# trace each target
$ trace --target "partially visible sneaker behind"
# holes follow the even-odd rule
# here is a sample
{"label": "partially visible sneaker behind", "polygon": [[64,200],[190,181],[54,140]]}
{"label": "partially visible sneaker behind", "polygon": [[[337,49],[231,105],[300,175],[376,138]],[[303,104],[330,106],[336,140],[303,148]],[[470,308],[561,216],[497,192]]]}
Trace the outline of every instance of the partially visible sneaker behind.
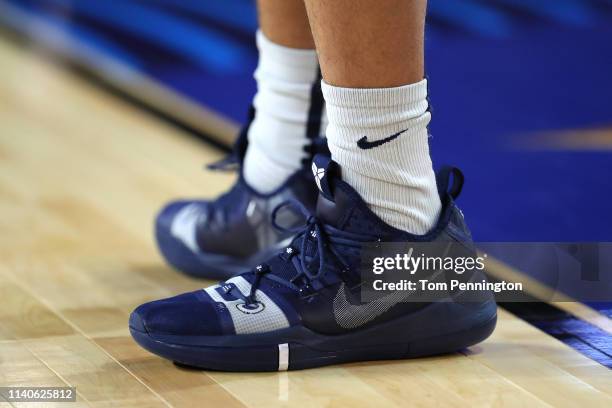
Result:
{"label": "partially visible sneaker behind", "polygon": [[[244,371],[292,370],[353,361],[410,358],[457,351],[486,339],[493,331],[496,321],[496,307],[492,294],[486,291],[466,297],[466,292],[455,291],[440,301],[410,302],[411,292],[383,295],[368,302],[361,302],[359,265],[364,244],[370,242],[441,242],[440,248],[456,245],[473,250],[472,240],[461,213],[453,202],[461,190],[463,176],[455,168],[452,186],[449,170],[440,174],[438,180],[442,210],[436,225],[426,235],[413,235],[389,226],[373,213],[355,190],[340,178],[338,166],[328,158],[317,156],[313,168],[320,191],[315,215],[309,216],[303,229],[285,249],[250,271],[208,288],[141,305],[131,314],[129,326],[132,336],[142,346],[153,353],[182,364],[215,370]],[[463,274],[463,279],[480,283],[484,278],[483,273]]]}
{"label": "partially visible sneaker behind", "polygon": [[[311,159],[316,152],[328,152],[324,138],[313,138],[305,148],[308,154],[302,162],[301,168],[288,178],[280,187],[269,193],[261,194],[251,188],[245,180],[242,170],[242,164],[248,144],[247,135],[248,126],[241,133],[234,146],[232,153],[225,159],[208,167],[214,170],[238,169],[239,175],[237,181],[229,191],[214,200],[183,200],[172,202],[162,209],[157,217],[155,225],[155,235],[160,251],[168,263],[184,273],[201,278],[224,279],[250,268],[266,259],[289,243],[294,234],[277,230],[272,226],[271,219],[272,210],[283,201],[294,199],[304,204],[308,209],[313,210],[316,202],[317,191],[310,168]],[[286,211],[283,223],[294,225],[303,222],[303,215]]]}

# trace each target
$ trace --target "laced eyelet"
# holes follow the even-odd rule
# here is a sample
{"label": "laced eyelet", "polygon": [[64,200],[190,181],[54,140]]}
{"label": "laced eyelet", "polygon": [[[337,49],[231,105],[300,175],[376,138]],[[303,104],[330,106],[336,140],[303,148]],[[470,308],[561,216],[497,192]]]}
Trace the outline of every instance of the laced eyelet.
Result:
{"label": "laced eyelet", "polygon": [[307,284],[299,288],[299,292],[300,298],[304,299],[308,299],[314,297],[312,296],[316,295],[316,291],[314,289],[310,284]]}
{"label": "laced eyelet", "polygon": [[313,287],[308,283],[304,284],[306,285],[301,286],[299,290],[300,294],[304,295],[309,294],[313,292]]}
{"label": "laced eyelet", "polygon": [[[355,234],[342,231],[320,220],[298,200],[291,199],[276,205],[271,215],[273,226],[281,231],[297,234],[291,245],[277,255],[281,259],[286,260],[290,258],[296,273],[294,277],[289,279],[282,277],[275,277],[272,270],[269,278],[273,281],[284,280],[283,284],[299,293],[299,297],[303,299],[313,299],[324,286],[326,271],[326,260],[329,255],[333,260],[347,268],[348,263],[343,255],[333,248],[332,242],[343,246],[359,247],[364,240],[355,240]],[[290,207],[304,216],[306,224],[301,226],[289,228],[281,226],[275,221],[280,209]],[[255,294],[258,289],[262,279],[269,270],[267,265],[261,264],[254,269],[254,277],[248,299],[253,300]],[[318,268],[313,272],[314,264],[318,257]],[[315,241],[313,247],[313,237]],[[293,247],[295,244],[298,248]]]}
{"label": "laced eyelet", "polygon": [[287,247],[284,251],[279,254],[280,258],[286,261],[290,259],[291,257],[295,256],[298,252],[296,249],[291,246]]}
{"label": "laced eyelet", "polygon": [[290,279],[290,283],[294,284],[296,286],[300,287],[308,284],[308,282],[305,277],[304,275],[300,274]]}
{"label": "laced eyelet", "polygon": [[265,273],[269,271],[269,267],[268,265],[264,263],[265,264],[261,264],[257,265],[254,269],[254,272],[257,274],[261,274]]}

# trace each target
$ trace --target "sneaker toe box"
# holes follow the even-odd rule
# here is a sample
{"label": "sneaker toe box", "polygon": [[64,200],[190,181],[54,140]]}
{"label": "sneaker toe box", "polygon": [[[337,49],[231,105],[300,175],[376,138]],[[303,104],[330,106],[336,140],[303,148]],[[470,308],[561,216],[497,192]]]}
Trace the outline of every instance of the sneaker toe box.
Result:
{"label": "sneaker toe box", "polygon": [[196,291],[169,298],[143,304],[135,309],[130,316],[129,324],[131,329],[151,335],[168,335],[183,336],[222,335],[222,328],[215,307],[214,303],[205,301],[199,292],[204,291]]}

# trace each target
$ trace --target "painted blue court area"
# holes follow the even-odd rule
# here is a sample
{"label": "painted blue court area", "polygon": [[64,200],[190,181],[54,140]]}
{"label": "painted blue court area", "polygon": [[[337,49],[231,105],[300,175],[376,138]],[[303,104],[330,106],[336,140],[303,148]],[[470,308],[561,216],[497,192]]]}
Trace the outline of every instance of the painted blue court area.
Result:
{"label": "painted blue court area", "polygon": [[[478,241],[594,241],[612,240],[612,216],[610,212],[612,161],[612,46],[612,0],[585,0],[447,0],[431,1],[427,37],[427,70],[430,81],[434,118],[431,127],[434,164],[456,164],[464,170],[468,181],[461,202]],[[232,0],[217,2],[153,0],[147,1],[95,2],[59,0],[1,0],[24,14],[31,16],[129,66],[138,69],[192,99],[236,121],[242,121],[255,87],[251,74],[257,59],[253,36],[256,26],[256,12],[252,0]],[[563,131],[572,131],[571,143],[557,143],[557,135],[567,142]],[[592,130],[604,131],[594,142],[586,136]],[[590,143],[581,142],[583,133]]]}

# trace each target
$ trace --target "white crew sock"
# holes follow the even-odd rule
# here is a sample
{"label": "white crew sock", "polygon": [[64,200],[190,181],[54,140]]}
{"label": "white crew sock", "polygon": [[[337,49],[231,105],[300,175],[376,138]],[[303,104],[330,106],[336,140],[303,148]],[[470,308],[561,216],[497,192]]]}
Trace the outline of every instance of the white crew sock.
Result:
{"label": "white crew sock", "polygon": [[[342,171],[342,179],[356,189],[375,214],[391,226],[416,234],[425,234],[436,224],[441,207],[429,152],[427,125],[432,117],[428,111],[427,82],[424,80],[418,83],[394,88],[378,89],[358,89],[334,87],[322,82],[322,89],[326,103],[329,122],[326,133],[333,160],[340,164]],[[398,132],[402,132],[399,136],[380,145],[372,144],[390,137]],[[365,149],[359,147],[358,140],[367,137],[361,144]]]}
{"label": "white crew sock", "polygon": [[[294,172],[301,168],[301,161],[308,156],[304,148],[310,141],[307,136],[307,123],[311,106],[311,94],[313,86],[318,86],[319,76],[318,58],[315,50],[293,49],[273,43],[258,30],[257,37],[257,44],[259,51],[259,63],[254,75],[257,82],[258,90],[253,103],[257,112],[248,132],[249,143],[244,161],[243,172],[246,182],[259,193],[269,193],[281,186]],[[324,131],[324,122],[316,132]],[[322,121],[326,121],[324,111]]]}

